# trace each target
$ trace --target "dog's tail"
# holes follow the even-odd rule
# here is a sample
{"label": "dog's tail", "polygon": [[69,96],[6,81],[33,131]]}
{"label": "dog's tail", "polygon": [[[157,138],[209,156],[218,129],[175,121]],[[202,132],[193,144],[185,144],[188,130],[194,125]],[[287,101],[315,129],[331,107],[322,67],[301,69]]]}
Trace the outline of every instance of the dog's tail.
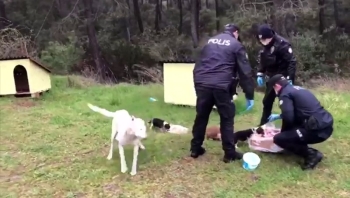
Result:
{"label": "dog's tail", "polygon": [[111,112],[105,109],[100,108],[89,103],[87,104],[90,109],[103,115],[107,117],[111,117],[113,118],[115,114],[114,112]]}

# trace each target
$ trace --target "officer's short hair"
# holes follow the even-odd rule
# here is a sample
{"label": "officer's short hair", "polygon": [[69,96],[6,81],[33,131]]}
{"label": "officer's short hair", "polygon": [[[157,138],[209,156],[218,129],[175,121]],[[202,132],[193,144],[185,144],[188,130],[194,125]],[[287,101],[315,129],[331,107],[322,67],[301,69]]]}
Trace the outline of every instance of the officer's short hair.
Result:
{"label": "officer's short hair", "polygon": [[277,74],[275,75],[269,79],[268,83],[268,87],[270,87],[270,88],[274,86],[275,84],[284,85],[286,83],[288,83],[287,79],[281,74]]}

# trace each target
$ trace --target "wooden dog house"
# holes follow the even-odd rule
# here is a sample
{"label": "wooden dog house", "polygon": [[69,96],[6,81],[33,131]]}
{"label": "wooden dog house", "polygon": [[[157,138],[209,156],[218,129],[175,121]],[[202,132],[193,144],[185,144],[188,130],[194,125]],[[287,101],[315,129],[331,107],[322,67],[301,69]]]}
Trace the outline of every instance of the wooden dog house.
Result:
{"label": "wooden dog house", "polygon": [[0,59],[0,96],[9,95],[29,95],[33,96],[39,93],[47,91],[51,88],[51,79],[50,77],[51,71],[46,67],[37,61],[29,57],[13,57],[7,58]]}
{"label": "wooden dog house", "polygon": [[196,106],[196,95],[194,87],[193,78],[193,71],[195,62],[191,60],[184,60],[180,61],[162,61],[163,69],[163,74],[164,96],[164,102],[170,104],[182,105],[191,106]]}

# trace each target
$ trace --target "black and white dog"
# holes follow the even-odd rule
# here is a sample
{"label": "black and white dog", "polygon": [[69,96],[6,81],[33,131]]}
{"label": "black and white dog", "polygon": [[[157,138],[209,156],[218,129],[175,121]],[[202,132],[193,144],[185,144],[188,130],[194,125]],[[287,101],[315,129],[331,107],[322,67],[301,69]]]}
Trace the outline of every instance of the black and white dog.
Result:
{"label": "black and white dog", "polygon": [[162,130],[163,131],[169,131],[171,126],[170,125],[169,123],[164,120],[163,120],[159,118],[153,118],[147,123],[150,124],[150,129],[154,127],[153,126],[157,128]]}
{"label": "black and white dog", "polygon": [[238,131],[234,133],[234,144],[237,144],[238,141],[242,141],[243,142],[247,140],[247,139],[251,137],[251,135],[255,133],[257,134],[264,135],[264,131],[266,126],[265,125],[261,125],[263,126],[252,128],[251,128],[244,130]]}

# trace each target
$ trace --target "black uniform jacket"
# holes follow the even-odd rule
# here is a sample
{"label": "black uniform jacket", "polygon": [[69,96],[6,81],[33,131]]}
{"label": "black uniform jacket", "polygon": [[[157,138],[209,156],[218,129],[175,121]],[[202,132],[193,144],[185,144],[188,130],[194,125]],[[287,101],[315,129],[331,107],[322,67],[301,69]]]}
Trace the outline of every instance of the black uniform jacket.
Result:
{"label": "black uniform jacket", "polygon": [[247,98],[252,100],[254,97],[254,84],[251,67],[248,60],[248,56],[244,47],[230,32],[224,32],[209,39],[207,43],[201,51],[200,56],[196,62],[193,72],[194,83],[196,87],[204,87],[221,89],[230,91],[234,80],[233,77],[238,73],[240,84]]}
{"label": "black uniform jacket", "polygon": [[275,33],[275,35],[272,40],[270,44],[266,46],[259,52],[259,56],[258,60],[259,60],[258,76],[265,74],[270,77],[276,74],[280,74],[284,75],[288,79],[294,82],[295,78],[296,68],[296,59],[293,53],[292,47],[290,43],[284,38]]}
{"label": "black uniform jacket", "polygon": [[282,113],[281,112],[281,117],[286,128],[304,127],[309,130],[321,130],[325,128],[333,125],[333,118],[331,114],[326,110],[323,107],[313,93],[308,90],[298,86],[294,86],[287,83],[280,91],[278,94],[280,108]]}

